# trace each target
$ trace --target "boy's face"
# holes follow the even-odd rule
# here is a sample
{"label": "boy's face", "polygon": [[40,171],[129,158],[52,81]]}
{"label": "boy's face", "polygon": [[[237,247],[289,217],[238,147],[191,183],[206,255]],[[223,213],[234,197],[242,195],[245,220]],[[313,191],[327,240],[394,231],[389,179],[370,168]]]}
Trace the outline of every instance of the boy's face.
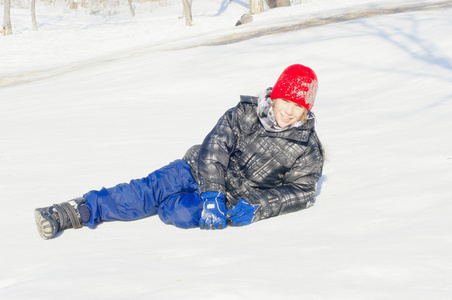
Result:
{"label": "boy's face", "polygon": [[301,120],[304,115],[308,112],[307,109],[293,102],[283,99],[279,98],[273,100],[273,109],[275,116],[276,121],[279,127],[284,128],[291,125],[296,122]]}

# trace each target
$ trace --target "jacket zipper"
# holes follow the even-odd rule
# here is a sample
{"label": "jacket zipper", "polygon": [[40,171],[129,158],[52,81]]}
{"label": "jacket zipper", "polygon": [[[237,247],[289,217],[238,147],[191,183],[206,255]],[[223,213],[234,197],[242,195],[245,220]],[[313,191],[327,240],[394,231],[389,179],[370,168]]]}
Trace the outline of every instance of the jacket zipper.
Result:
{"label": "jacket zipper", "polygon": [[264,168],[270,163],[272,159],[271,159],[266,162],[266,163],[253,173],[253,177],[254,176]]}

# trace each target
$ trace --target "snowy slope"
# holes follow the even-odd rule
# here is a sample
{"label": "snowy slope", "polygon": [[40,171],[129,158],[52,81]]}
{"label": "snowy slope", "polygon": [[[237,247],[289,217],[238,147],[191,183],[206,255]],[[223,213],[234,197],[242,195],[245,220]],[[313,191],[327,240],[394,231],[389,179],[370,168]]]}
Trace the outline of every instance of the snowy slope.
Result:
{"label": "snowy slope", "polygon": [[[155,8],[150,14],[143,8],[134,19],[125,12],[113,16],[91,15],[42,4],[38,6],[38,33],[30,30],[28,10],[13,8],[13,35],[0,39],[0,66],[0,299],[381,299],[450,299],[452,295],[452,237],[451,233],[452,141],[449,131],[452,125],[452,25],[450,8],[377,16],[262,37],[224,46],[190,47],[196,44],[234,33],[253,30],[351,11],[440,1],[355,1],[311,0],[296,6],[269,11],[255,17],[255,22],[238,29],[232,26],[246,10],[247,1],[194,0],[194,26],[188,28],[180,17],[181,4]],[[235,105],[240,94],[257,94],[274,83],[281,71],[291,63],[303,63],[313,68],[319,77],[320,87],[315,108],[318,133],[327,150],[327,159],[315,207],[307,210],[259,222],[251,226],[217,231],[183,230],[163,225],[157,217],[131,222],[104,223],[96,229],[68,230],[53,240],[45,241],[38,236],[33,217],[33,208],[64,201],[86,192],[144,176],[153,170],[183,155],[187,147],[200,142],[226,109]]]}

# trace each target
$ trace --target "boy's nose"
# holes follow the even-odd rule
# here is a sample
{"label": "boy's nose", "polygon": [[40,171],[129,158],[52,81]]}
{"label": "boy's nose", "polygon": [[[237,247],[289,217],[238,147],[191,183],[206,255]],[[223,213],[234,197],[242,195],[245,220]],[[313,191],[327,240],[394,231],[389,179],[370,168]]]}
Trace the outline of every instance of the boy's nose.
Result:
{"label": "boy's nose", "polygon": [[286,113],[290,115],[292,115],[295,105],[294,103],[289,103],[287,107],[286,108]]}

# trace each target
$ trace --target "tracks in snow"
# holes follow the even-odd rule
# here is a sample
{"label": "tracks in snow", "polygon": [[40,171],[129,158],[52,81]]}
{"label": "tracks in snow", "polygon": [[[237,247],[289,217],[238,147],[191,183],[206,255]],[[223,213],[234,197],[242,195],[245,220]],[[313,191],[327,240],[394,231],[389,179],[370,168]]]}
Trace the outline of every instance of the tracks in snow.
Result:
{"label": "tracks in snow", "polygon": [[[229,35],[208,42],[194,43],[190,46],[180,47],[170,47],[166,50],[179,50],[203,46],[217,46],[231,44],[240,42],[269,35],[300,30],[324,25],[344,22],[372,16],[396,14],[401,13],[415,11],[445,9],[452,8],[452,1],[441,1],[441,2],[422,4],[415,4],[403,6],[362,11],[355,11],[322,18],[315,18],[294,24],[277,26],[246,32]],[[102,60],[94,60],[92,59],[81,62],[73,63],[63,67],[56,68],[32,72],[14,76],[6,76],[0,79],[0,88],[8,86],[11,86],[44,79],[95,65],[123,59],[137,53],[143,53],[141,48],[134,52],[121,53],[115,56]]]}

